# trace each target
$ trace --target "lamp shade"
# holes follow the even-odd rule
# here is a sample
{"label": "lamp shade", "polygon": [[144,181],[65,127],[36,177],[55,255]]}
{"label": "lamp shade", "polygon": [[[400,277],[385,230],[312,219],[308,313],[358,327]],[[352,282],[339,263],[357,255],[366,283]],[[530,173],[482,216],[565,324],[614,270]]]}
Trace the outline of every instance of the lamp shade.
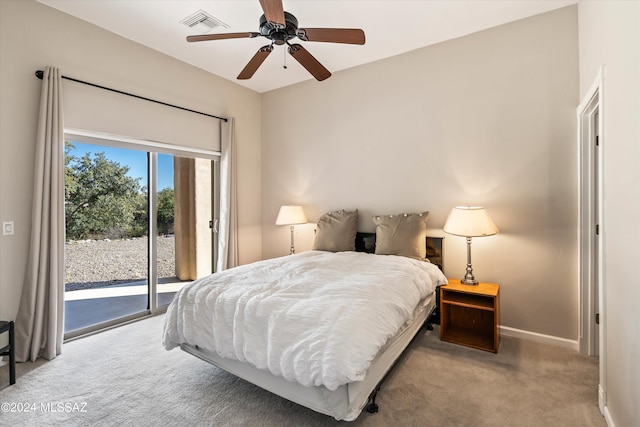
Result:
{"label": "lamp shade", "polygon": [[276,225],[286,225],[303,224],[308,222],[305,214],[301,206],[288,205],[281,206],[276,219]]}
{"label": "lamp shade", "polygon": [[446,233],[459,236],[468,237],[477,237],[494,235],[500,232],[483,207],[459,206],[453,208],[446,221],[443,230]]}

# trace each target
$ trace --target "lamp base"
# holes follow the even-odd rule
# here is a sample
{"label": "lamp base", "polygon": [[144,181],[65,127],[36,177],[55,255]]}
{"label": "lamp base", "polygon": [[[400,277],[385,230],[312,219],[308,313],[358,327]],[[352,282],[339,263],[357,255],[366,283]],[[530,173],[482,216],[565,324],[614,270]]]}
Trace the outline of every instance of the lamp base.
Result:
{"label": "lamp base", "polygon": [[290,240],[290,251],[289,255],[291,255],[295,254],[294,241],[294,225],[290,225],[290,231],[291,235]]}
{"label": "lamp base", "polygon": [[474,286],[478,285],[478,281],[475,278],[473,274],[473,270],[471,262],[471,237],[466,237],[467,245],[467,260],[466,273],[464,277],[461,281],[462,284],[467,285]]}

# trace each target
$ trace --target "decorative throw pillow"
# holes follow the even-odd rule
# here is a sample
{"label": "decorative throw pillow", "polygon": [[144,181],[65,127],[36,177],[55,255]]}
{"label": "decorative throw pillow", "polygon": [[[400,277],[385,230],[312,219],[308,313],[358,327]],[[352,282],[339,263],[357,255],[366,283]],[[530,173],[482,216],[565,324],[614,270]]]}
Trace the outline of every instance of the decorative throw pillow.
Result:
{"label": "decorative throw pillow", "polygon": [[351,251],[355,250],[355,241],[357,230],[358,214],[358,210],[351,211],[341,210],[327,213],[322,215],[317,223],[316,234],[313,249],[334,252],[347,251]]}
{"label": "decorative throw pillow", "polygon": [[426,221],[430,212],[406,214],[373,216],[373,220],[376,225],[376,246],[375,253],[385,255],[398,255],[423,259],[426,257]]}

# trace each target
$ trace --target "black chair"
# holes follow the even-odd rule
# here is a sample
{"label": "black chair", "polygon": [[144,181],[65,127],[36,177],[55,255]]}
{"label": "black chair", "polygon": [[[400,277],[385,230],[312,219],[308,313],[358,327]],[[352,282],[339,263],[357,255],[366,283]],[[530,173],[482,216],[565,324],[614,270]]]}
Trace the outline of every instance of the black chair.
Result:
{"label": "black chair", "polygon": [[9,343],[5,346],[0,349],[0,356],[9,356],[10,384],[11,385],[15,384],[16,380],[15,359],[15,349],[14,326],[14,321],[0,321],[0,334],[7,332],[9,333]]}

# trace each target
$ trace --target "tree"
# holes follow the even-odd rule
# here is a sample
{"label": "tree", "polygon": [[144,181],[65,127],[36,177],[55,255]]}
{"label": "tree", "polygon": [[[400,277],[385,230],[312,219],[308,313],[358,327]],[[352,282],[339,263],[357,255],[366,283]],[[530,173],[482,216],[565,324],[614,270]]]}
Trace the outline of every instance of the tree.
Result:
{"label": "tree", "polygon": [[170,188],[165,188],[158,193],[157,214],[157,222],[158,232],[161,234],[173,234],[174,230],[174,190]]}
{"label": "tree", "polygon": [[68,239],[78,239],[94,237],[116,237],[129,236],[133,233],[134,216],[140,205],[141,197],[146,200],[146,196],[139,183],[140,178],[134,178],[127,176],[129,168],[107,158],[104,152],[93,154],[88,153],[79,158],[69,154],[75,148],[69,142],[65,142],[65,200],[66,230]]}

